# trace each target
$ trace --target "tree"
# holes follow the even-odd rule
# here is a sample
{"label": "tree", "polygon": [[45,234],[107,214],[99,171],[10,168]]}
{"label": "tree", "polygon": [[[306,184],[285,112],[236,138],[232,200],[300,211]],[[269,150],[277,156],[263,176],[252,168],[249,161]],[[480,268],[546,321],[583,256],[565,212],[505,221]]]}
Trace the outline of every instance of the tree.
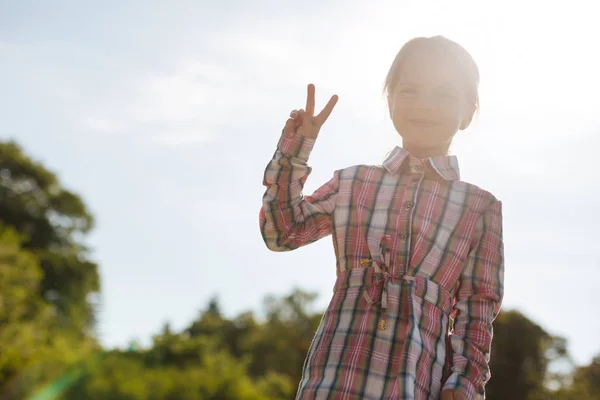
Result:
{"label": "tree", "polygon": [[310,307],[316,298],[315,294],[296,289],[291,294],[280,299],[269,296],[265,298],[265,307],[266,321],[262,324],[257,322],[252,313],[246,312],[231,320],[222,316],[217,300],[212,298],[208,306],[187,330],[191,337],[206,336],[218,338],[218,347],[237,358],[249,360],[248,373],[255,379],[271,373],[281,374],[296,382],[300,380],[302,367],[311,342],[321,318],[321,313],[310,311]]}
{"label": "tree", "polygon": [[556,398],[559,400],[600,400],[600,355],[598,355],[591,363],[590,365],[578,367],[573,374],[572,378],[572,382],[559,390]]}
{"label": "tree", "polygon": [[100,286],[97,265],[88,259],[88,250],[81,240],[93,227],[93,219],[80,197],[62,187],[56,175],[27,156],[17,144],[12,142],[0,142],[0,221],[16,230],[22,237],[22,246],[35,254],[39,261],[43,273],[38,292],[47,302],[53,305],[58,320],[64,327],[68,327],[84,336],[93,328],[95,320],[93,306],[87,301],[90,295],[99,291]]}
{"label": "tree", "polygon": [[315,299],[315,295],[296,290],[281,299],[269,297],[265,300],[267,320],[261,323],[256,320],[252,312],[244,312],[231,319],[222,315],[217,299],[212,299],[196,320],[180,333],[173,331],[169,324],[165,324],[161,333],[155,336],[149,349],[132,352],[111,351],[101,364],[88,368],[81,381],[70,390],[66,399],[150,399],[185,400],[204,399],[225,400],[234,399],[247,400],[286,399],[293,398],[300,378],[301,368],[313,335],[321,317],[320,313],[311,313],[308,308]]}
{"label": "tree", "polygon": [[205,336],[192,338],[185,334],[170,333],[156,336],[153,347],[147,351],[130,352],[110,351],[99,364],[88,366],[81,380],[67,392],[65,400],[94,399],[138,400],[266,400],[286,397],[271,397],[286,389],[285,383],[274,374],[255,381],[249,378],[245,363],[218,349],[215,338]]}
{"label": "tree", "polygon": [[88,260],[88,251],[82,242],[83,235],[93,227],[93,219],[78,196],[62,187],[56,176],[24,154],[20,147],[13,142],[0,142],[0,395],[3,399],[24,398],[23,389],[31,389],[44,380],[51,379],[95,345],[93,338],[94,311],[88,297],[99,290],[99,281],[96,264]]}
{"label": "tree", "polygon": [[303,364],[312,340],[323,313],[312,313],[308,310],[316,298],[316,294],[294,289],[291,294],[280,299],[268,296],[265,301],[267,318],[266,322],[256,329],[250,339],[250,352],[251,356],[250,373],[254,376],[261,376],[268,372],[274,372],[281,373],[289,377],[296,384],[300,381]]}
{"label": "tree", "polygon": [[34,254],[22,248],[21,240],[15,230],[0,225],[0,378],[1,388],[18,379],[21,372],[30,364],[40,358],[42,352],[48,339],[48,328],[51,324],[52,313],[41,297],[35,295],[42,279],[42,272],[37,259]]}
{"label": "tree", "polygon": [[539,400],[552,398],[548,384],[555,382],[562,383],[559,375],[549,373],[549,364],[564,361],[570,362],[566,348],[566,340],[551,335],[535,323],[517,311],[502,311],[494,323],[494,338],[492,344],[491,361],[490,365],[492,377],[487,386],[487,398],[491,400],[510,399]]}

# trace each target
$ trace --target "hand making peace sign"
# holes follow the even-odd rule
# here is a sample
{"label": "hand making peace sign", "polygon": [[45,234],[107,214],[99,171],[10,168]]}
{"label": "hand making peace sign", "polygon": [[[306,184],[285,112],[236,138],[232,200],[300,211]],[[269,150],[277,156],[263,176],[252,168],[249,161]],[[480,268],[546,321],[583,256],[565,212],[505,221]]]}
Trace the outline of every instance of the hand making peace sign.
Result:
{"label": "hand making peace sign", "polygon": [[291,112],[290,117],[286,122],[284,129],[284,133],[292,133],[311,138],[317,138],[320,129],[330,115],[338,100],[338,95],[333,95],[322,111],[318,115],[314,116],[315,98],[315,87],[313,84],[309,84],[307,90],[306,109],[294,110]]}

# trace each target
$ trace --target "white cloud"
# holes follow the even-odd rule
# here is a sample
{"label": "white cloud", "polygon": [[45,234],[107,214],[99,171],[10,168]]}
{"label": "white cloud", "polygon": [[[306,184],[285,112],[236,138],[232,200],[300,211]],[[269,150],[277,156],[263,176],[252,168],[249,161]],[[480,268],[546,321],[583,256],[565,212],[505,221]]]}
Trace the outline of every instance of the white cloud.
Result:
{"label": "white cloud", "polygon": [[160,146],[164,146],[173,148],[184,147],[188,147],[195,145],[202,144],[214,139],[215,137],[214,133],[206,130],[195,130],[188,132],[183,132],[163,133],[152,136],[151,139],[152,143]]}
{"label": "white cloud", "polygon": [[84,129],[106,133],[125,133],[138,136],[163,145],[175,146],[205,141],[211,138],[206,127],[219,122],[215,118],[221,113],[214,101],[219,95],[219,87],[223,81],[223,74],[217,67],[198,64],[194,66],[185,63],[174,67],[171,71],[159,72],[147,72],[136,77],[131,82],[121,87],[101,104],[92,106],[95,114],[82,117],[81,124]]}
{"label": "white cloud", "polygon": [[205,142],[216,136],[208,132],[222,131],[249,118],[253,118],[273,105],[274,95],[291,86],[290,77],[300,68],[286,48],[286,43],[260,37],[239,36],[237,41],[230,36],[223,39],[222,44],[237,43],[235,48],[223,46],[233,60],[227,63],[217,61],[218,57],[176,57],[167,65],[155,70],[140,71],[127,83],[118,88],[99,104],[90,104],[94,112],[85,113],[81,120],[81,125],[84,129],[96,132],[132,134],[159,144],[174,146]]}
{"label": "white cloud", "polygon": [[131,107],[132,117],[139,122],[143,123],[188,121],[197,118],[200,110],[209,105],[211,87],[204,80],[205,76],[183,69],[162,75],[150,75],[142,78],[135,84],[136,96],[135,102]]}
{"label": "white cloud", "polygon": [[86,130],[99,133],[114,134],[120,134],[124,133],[126,128],[122,125],[115,121],[101,117],[97,117],[92,115],[82,117],[81,124],[82,128]]}

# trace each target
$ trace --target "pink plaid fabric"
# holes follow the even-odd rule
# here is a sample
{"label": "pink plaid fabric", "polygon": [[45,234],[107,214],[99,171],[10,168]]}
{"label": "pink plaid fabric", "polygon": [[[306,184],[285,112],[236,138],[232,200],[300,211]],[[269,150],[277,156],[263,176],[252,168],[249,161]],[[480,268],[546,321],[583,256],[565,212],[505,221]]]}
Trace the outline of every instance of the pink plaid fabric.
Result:
{"label": "pink plaid fabric", "polygon": [[336,255],[336,280],[331,301],[325,312],[308,352],[297,394],[297,399],[438,399],[444,388],[459,390],[470,399],[485,398],[485,384],[490,378],[489,362],[493,320],[498,314],[503,296],[504,265],[501,202],[489,193],[473,185],[460,181],[457,160],[453,155],[420,160],[397,146],[380,166],[358,165],[335,171],[332,178],[310,196],[303,196],[302,189],[311,169],[307,164],[315,140],[298,136],[282,134],[273,158],[267,166],[264,177],[266,189],[260,214],[260,228],[267,247],[274,251],[289,251],[331,235]]}

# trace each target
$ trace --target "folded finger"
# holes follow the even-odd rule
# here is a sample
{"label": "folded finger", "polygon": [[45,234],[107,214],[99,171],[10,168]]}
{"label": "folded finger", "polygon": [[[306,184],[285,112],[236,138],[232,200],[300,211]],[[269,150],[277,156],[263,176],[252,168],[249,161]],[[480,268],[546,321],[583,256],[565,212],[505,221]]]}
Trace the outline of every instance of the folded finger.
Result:
{"label": "folded finger", "polygon": [[294,134],[296,129],[296,123],[294,119],[290,118],[286,121],[284,128],[284,134]]}

